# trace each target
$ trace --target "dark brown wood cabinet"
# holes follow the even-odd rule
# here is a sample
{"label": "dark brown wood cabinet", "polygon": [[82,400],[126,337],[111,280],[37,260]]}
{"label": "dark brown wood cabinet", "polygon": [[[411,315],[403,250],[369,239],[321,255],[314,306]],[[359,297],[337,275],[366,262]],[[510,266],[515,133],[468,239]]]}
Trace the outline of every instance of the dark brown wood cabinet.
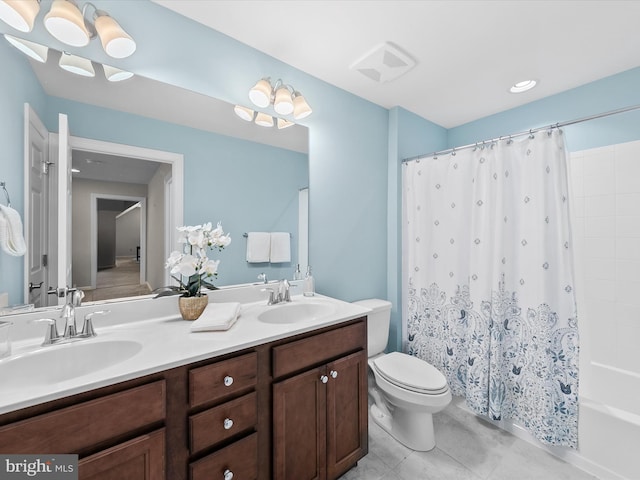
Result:
{"label": "dark brown wood cabinet", "polygon": [[[313,365],[323,361],[328,362],[273,383],[273,413],[274,479],[279,480],[315,480],[336,479],[356,464],[368,452],[367,425],[367,382],[366,325],[357,323],[279,347],[274,347],[274,359],[294,353],[301,355],[296,365]],[[275,371],[287,371],[291,369],[280,368],[278,361],[274,361]]]}
{"label": "dark brown wood cabinet", "polygon": [[212,478],[242,480],[276,480],[336,479],[367,453],[367,392],[366,317],[223,355],[0,415],[0,453],[74,453],[79,455],[79,480],[198,480]]}
{"label": "dark brown wood cabinet", "polygon": [[163,428],[150,434],[141,436],[80,460],[78,466],[78,475],[81,480],[120,480],[129,479],[152,480],[165,478],[165,432]]}

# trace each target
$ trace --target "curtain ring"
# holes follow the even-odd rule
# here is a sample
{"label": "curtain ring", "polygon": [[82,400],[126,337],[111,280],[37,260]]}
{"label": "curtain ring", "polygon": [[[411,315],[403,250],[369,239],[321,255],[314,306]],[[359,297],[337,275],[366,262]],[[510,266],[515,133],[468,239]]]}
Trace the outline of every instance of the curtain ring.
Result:
{"label": "curtain ring", "polygon": [[510,135],[506,143],[508,144],[506,145],[511,145],[513,143],[513,139],[512,139],[511,135]]}
{"label": "curtain ring", "polygon": [[531,128],[529,131],[529,139],[534,139],[535,137]]}
{"label": "curtain ring", "polygon": [[456,153],[455,148],[453,148],[451,154],[451,156],[456,156]]}

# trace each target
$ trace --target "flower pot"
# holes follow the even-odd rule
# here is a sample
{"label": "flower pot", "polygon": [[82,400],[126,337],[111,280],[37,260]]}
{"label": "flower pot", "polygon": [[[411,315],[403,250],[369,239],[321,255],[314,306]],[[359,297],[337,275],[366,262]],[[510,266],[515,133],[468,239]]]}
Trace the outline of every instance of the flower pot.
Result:
{"label": "flower pot", "polygon": [[179,308],[181,315],[184,320],[196,320],[202,313],[208,304],[208,296],[205,294],[201,296],[191,297],[178,297]]}

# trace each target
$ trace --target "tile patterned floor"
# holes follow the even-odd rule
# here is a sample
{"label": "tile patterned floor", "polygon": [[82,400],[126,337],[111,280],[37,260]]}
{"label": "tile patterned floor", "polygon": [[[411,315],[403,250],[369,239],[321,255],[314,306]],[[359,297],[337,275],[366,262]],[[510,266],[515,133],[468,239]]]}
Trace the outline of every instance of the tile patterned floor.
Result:
{"label": "tile patterned floor", "polygon": [[437,446],[431,452],[415,452],[400,444],[370,419],[369,426],[369,454],[354,468],[342,476],[340,480],[553,480],[595,480],[595,477],[496,427],[457,405],[459,399],[455,399],[449,407],[433,417]]}

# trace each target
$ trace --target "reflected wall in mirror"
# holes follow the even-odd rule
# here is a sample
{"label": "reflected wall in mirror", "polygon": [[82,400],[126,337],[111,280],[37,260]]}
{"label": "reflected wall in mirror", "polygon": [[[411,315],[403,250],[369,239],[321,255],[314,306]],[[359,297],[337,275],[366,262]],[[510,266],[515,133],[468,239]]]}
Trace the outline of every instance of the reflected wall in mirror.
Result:
{"label": "reflected wall in mirror", "polygon": [[[147,179],[136,178],[134,170],[153,159],[138,155],[117,154],[83,147],[89,143],[118,146],[118,150],[149,151],[181,156],[184,162],[184,225],[220,221],[233,242],[215,257],[221,260],[216,285],[254,282],[260,272],[266,272],[269,278],[291,278],[298,259],[298,239],[307,237],[298,233],[299,190],[308,187],[308,138],[306,128],[296,125],[286,130],[266,129],[244,122],[233,114],[233,106],[213,98],[136,76],[121,83],[107,82],[96,65],[96,78],[79,77],[57,67],[59,52],[51,51],[46,65],[27,58],[0,37],[0,60],[10,74],[1,75],[0,140],[3,146],[1,178],[13,196],[19,199],[28,188],[25,184],[23,115],[24,103],[29,103],[51,134],[49,152],[56,141],[58,113],[64,113],[68,119],[75,168],[81,171],[73,178],[72,253],[72,283],[90,293],[97,288],[100,267],[97,238],[108,236],[97,233],[97,217],[109,217],[111,225],[122,223],[133,212],[123,213],[135,199],[143,199],[146,229],[139,226],[128,230],[126,244],[111,248],[109,256],[127,259],[140,280],[118,295],[129,296],[139,289],[159,288],[167,279],[164,263],[166,252],[176,248],[168,237],[174,229],[170,206],[176,204],[165,184],[171,182],[170,163],[156,163]],[[245,258],[246,240],[242,234],[249,231],[289,231],[292,235],[292,261],[284,264],[248,264]],[[0,293],[9,292],[9,304],[24,304],[28,276],[22,272],[34,256],[32,251],[25,262],[0,253]],[[106,202],[105,213],[99,213],[99,199],[124,202],[114,211],[115,202]],[[48,200],[45,212],[56,223],[54,203]],[[56,242],[46,241],[49,258],[55,254]],[[14,201],[14,206],[23,215],[26,202]],[[89,174],[90,166],[104,168]],[[50,287],[58,286],[50,279]]]}

